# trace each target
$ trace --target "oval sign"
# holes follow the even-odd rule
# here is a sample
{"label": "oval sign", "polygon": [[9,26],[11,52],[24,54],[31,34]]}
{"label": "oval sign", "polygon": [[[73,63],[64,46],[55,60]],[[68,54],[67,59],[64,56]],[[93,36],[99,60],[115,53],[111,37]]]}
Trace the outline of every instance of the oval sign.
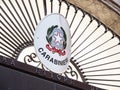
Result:
{"label": "oval sign", "polygon": [[43,64],[44,65],[50,70],[53,72],[57,73],[61,73],[65,72],[68,66],[69,60],[70,62],[71,50],[71,37],[70,33],[69,26],[65,18],[60,14],[51,14],[47,16],[38,24],[38,25],[35,31],[34,36],[34,42],[35,50],[37,54],[38,57]]}

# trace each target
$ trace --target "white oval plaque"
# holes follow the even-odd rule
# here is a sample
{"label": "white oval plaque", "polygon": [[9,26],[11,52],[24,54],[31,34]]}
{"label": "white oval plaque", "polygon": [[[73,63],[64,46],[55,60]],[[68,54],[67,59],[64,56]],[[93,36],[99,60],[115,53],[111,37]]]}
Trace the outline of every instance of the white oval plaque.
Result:
{"label": "white oval plaque", "polygon": [[38,25],[35,31],[34,36],[34,42],[35,50],[37,54],[38,57],[43,64],[44,65],[49,69],[54,72],[57,73],[61,73],[65,72],[68,66],[69,60],[70,62],[71,50],[71,37],[70,33],[69,26],[65,18],[60,14],[51,14],[47,16],[38,24]]}

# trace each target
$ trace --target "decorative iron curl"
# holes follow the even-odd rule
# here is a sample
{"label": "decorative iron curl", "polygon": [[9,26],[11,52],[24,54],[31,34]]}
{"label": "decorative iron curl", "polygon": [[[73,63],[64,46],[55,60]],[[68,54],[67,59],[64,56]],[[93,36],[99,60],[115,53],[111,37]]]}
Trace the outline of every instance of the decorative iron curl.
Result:
{"label": "decorative iron curl", "polygon": [[41,62],[34,59],[38,56],[34,53],[29,54],[31,55],[27,55],[24,57],[24,61],[27,65],[27,61],[30,62],[40,63]]}
{"label": "decorative iron curl", "polygon": [[24,58],[24,62],[27,64],[29,64],[31,62],[38,63],[37,67],[39,67],[41,64],[41,68],[44,70],[45,70],[49,71],[50,70],[46,68],[40,61],[41,60],[38,61],[36,60],[37,56],[35,53],[31,53],[30,55],[26,55]]}
{"label": "decorative iron curl", "polygon": [[[30,55],[26,55],[24,58],[24,62],[27,64],[29,64],[31,62],[38,63],[37,67],[41,66],[41,69],[48,71],[51,71],[41,63],[39,59],[39,61],[36,60],[37,56],[35,53],[31,53]],[[74,79],[78,80],[78,75],[76,71],[73,70],[75,69],[71,68],[73,67],[69,65],[66,72],[62,74],[66,77],[69,78],[76,78]]]}
{"label": "decorative iron curl", "polygon": [[71,66],[68,66],[67,71],[64,73],[66,77],[70,77],[67,75],[71,75],[74,79],[74,76],[76,80],[78,80],[78,76],[77,72],[74,71]]}

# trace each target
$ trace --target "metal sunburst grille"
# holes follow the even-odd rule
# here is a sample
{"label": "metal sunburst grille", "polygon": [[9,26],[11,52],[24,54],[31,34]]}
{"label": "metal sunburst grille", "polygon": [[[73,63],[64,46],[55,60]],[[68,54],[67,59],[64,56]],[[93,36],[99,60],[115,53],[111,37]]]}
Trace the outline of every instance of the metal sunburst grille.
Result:
{"label": "metal sunburst grille", "polygon": [[[75,79],[79,81],[86,82],[89,84],[107,89],[115,90],[119,90],[120,88],[120,36],[116,35],[113,31],[108,28],[94,17],[89,14],[81,9],[71,4],[64,0],[2,0],[0,1],[1,7],[1,12],[0,10],[1,15],[0,20],[1,24],[0,29],[0,44],[0,55],[7,57],[16,59],[19,61],[39,67],[45,69],[38,59],[34,51],[33,45],[33,41],[34,31],[36,27],[42,18],[43,18],[47,15],[53,13],[59,13],[63,15],[67,20],[69,24],[71,32],[71,38],[72,42],[71,49],[72,49],[71,56],[72,59],[69,67],[67,71],[62,75],[73,78],[75,76],[74,80]],[[70,73],[70,75],[67,74]]]}

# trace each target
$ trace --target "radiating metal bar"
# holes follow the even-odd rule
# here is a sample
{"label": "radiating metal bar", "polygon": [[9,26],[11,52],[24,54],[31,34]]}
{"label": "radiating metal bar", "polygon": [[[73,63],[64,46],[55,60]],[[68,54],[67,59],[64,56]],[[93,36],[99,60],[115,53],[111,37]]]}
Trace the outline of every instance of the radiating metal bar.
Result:
{"label": "radiating metal bar", "polygon": [[72,39],[74,35],[78,29],[78,28],[83,20],[85,16],[84,12],[82,18],[80,21],[72,35],[71,38]]}
{"label": "radiating metal bar", "polygon": [[120,69],[120,67],[116,67],[114,68],[102,69],[93,70],[85,71],[83,72],[86,73],[95,72],[104,71],[113,70]]}
{"label": "radiating metal bar", "polygon": [[[114,38],[110,38],[110,39],[104,42],[91,50],[82,55],[83,56],[78,57],[79,59],[93,51],[100,47],[111,40],[112,39]],[[82,50],[77,53],[74,57],[84,50],[84,47]]]}
{"label": "radiating metal bar", "polygon": [[35,28],[32,21],[29,13],[24,2],[24,0],[22,0],[22,3],[24,7],[26,12],[27,12],[28,17],[34,30],[35,30]]}
{"label": "radiating metal bar", "polygon": [[43,0],[44,10],[44,14],[46,17],[47,13],[47,9],[46,0]]}
{"label": "radiating metal bar", "polygon": [[40,11],[39,12],[38,2],[39,1],[35,0],[37,9],[38,15],[40,20],[41,20]]}
{"label": "radiating metal bar", "polygon": [[71,22],[69,27],[71,28],[72,25],[75,18],[78,11],[78,9],[75,9],[75,12]]}
{"label": "radiating metal bar", "polygon": [[14,58],[5,53],[0,51],[0,53],[10,58]]}
{"label": "radiating metal bar", "polygon": [[[106,58],[111,57],[115,55],[120,54],[120,52],[118,52],[113,54],[112,54],[98,59],[94,60],[91,61],[84,64],[84,65],[95,62]],[[79,62],[78,61],[78,63],[79,63]]]}
{"label": "radiating metal bar", "polygon": [[88,83],[93,84],[101,85],[114,87],[120,87],[119,85],[112,85],[114,84],[110,85],[112,84],[107,84],[94,82],[89,81]]}
{"label": "radiating metal bar", "polygon": [[53,13],[53,0],[50,0],[51,4],[51,13]]}
{"label": "radiating metal bar", "polygon": [[[117,46],[119,46],[117,45],[119,44],[115,45],[102,51],[95,54],[89,57],[82,60],[80,61],[84,61],[97,55],[104,52],[109,50]],[[92,61],[90,62],[86,62],[88,63],[81,64],[81,66],[91,63],[94,63]]]}
{"label": "radiating metal bar", "polygon": [[85,70],[86,69],[94,68],[105,65],[112,64],[118,62],[120,62],[120,60],[116,60],[114,61],[101,64],[94,65],[89,67],[81,68]]}
{"label": "radiating metal bar", "polygon": [[6,52],[10,54],[15,57],[14,54],[4,48],[0,46],[0,48],[4,50]]}
{"label": "radiating metal bar", "polygon": [[[17,40],[14,39],[8,32],[6,32],[2,27],[0,27],[2,31],[3,30],[5,34],[6,33],[13,41],[16,42],[14,43],[15,46],[17,47],[18,46],[21,45],[17,42]],[[3,26],[5,26],[5,28],[15,37],[15,35],[9,29],[6,25],[4,25],[4,23],[2,21],[0,21],[3,24]],[[15,44],[15,43],[17,43]],[[16,44],[18,44],[16,45]]]}
{"label": "radiating metal bar", "polygon": [[[19,4],[17,0],[15,0],[17,5],[18,5],[18,7],[22,14],[30,30],[33,36],[33,32],[31,27],[29,23],[28,24],[28,20],[27,20],[25,15],[24,14],[24,13]],[[32,39],[33,42],[33,39],[31,35],[29,34]]]}
{"label": "radiating metal bar", "polygon": [[[106,31],[103,33],[93,41],[80,51],[79,52],[83,51],[85,49],[91,45],[98,40],[104,35],[106,35],[104,34],[108,31]],[[75,59],[75,61],[79,59],[79,57]],[[80,62],[82,62],[81,60]],[[79,54],[79,53],[78,52],[78,54]]]}
{"label": "radiating metal bar", "polygon": [[99,77],[104,76],[120,76],[120,72],[119,74],[105,74],[93,75],[84,75],[87,77],[94,77],[101,76]]}
{"label": "radiating metal bar", "polygon": [[[99,24],[96,29],[92,32],[90,33],[92,34],[88,35],[86,39],[80,44],[79,45],[76,49],[80,47],[91,35],[92,37],[92,35],[100,26],[100,24]],[[83,52],[81,51],[85,49],[82,49],[82,50],[78,52],[78,53],[73,56],[74,57],[80,53],[81,52]]]}
{"label": "radiating metal bar", "polygon": [[60,13],[61,12],[61,8],[62,2],[63,1],[59,0],[59,8],[58,13]]}
{"label": "radiating metal bar", "polygon": [[[92,23],[93,19],[91,19],[89,23],[79,36],[73,43],[71,46],[72,48],[76,42],[77,42],[87,29],[90,25]],[[81,43],[77,48],[81,46],[83,44]],[[77,50],[75,49],[72,53]]]}
{"label": "radiating metal bar", "polygon": [[[5,35],[3,33],[0,34],[5,37],[4,38],[6,38],[7,40],[9,40],[7,41],[8,43],[7,44],[9,44],[13,49],[16,49],[17,48],[17,45],[12,41]],[[9,43],[9,42],[11,42],[12,44]],[[0,29],[3,30],[3,29]],[[3,38],[1,37],[1,38]],[[8,41],[10,41],[8,42]],[[14,44],[14,45],[13,45]]]}
{"label": "radiating metal bar", "polygon": [[[33,15],[34,20],[37,26],[37,22],[34,11],[33,12],[33,8],[30,0],[28,0],[29,2],[30,7]],[[35,28],[35,26],[33,27]],[[34,29],[34,30],[35,30],[36,29]]]}
{"label": "radiating metal bar", "polygon": [[70,7],[70,5],[66,3],[67,6],[67,10],[65,18],[67,18]]}
{"label": "radiating metal bar", "polygon": [[86,78],[86,80],[90,80],[97,81],[107,81],[116,82],[120,82],[120,80],[116,80],[106,79],[96,79]]}
{"label": "radiating metal bar", "polygon": [[10,3],[12,7],[16,13],[22,23],[26,30],[29,35],[29,36],[24,32],[24,29],[23,31],[25,35],[29,40],[30,41],[31,41],[29,37],[30,36],[31,38],[32,40],[32,38],[28,30],[23,21],[18,13],[16,9],[11,1],[12,0],[9,0]]}
{"label": "radiating metal bar", "polygon": [[[1,44],[2,45],[8,49],[13,53],[15,52],[15,48],[14,50],[9,47],[10,46],[12,47],[12,45],[7,41],[1,37],[4,42],[6,42],[6,44],[4,44],[2,41]],[[7,43],[9,46],[6,45]]]}
{"label": "radiating metal bar", "polygon": [[[12,12],[4,0],[2,0],[4,4],[7,8],[8,9],[12,16],[15,20],[18,25],[21,29],[21,31],[22,29],[24,33],[24,31],[22,27]],[[24,42],[29,41],[27,39],[19,29],[16,25],[16,28],[23,37],[24,38],[21,37]]]}
{"label": "radiating metal bar", "polygon": [[[23,42],[24,43],[25,42],[23,38],[19,35],[20,34],[22,34],[21,33],[17,26],[15,24],[7,14],[1,7],[2,10],[12,23],[19,32],[20,33],[19,34],[17,33],[15,29],[14,33],[15,31],[16,33],[20,38]],[[10,12],[11,12],[11,11],[10,10]]]}
{"label": "radiating metal bar", "polygon": [[[17,38],[19,37],[21,40],[21,37],[16,31],[9,23],[4,17],[2,14],[1,16],[11,28],[13,31],[14,29],[14,32],[19,36],[18,37],[12,33],[11,30],[8,29],[11,34],[13,34],[16,39],[22,44],[24,42],[22,42]],[[1,9],[5,14],[12,23],[15,24],[13,22],[3,9],[2,7]],[[7,29],[7,26],[1,21],[1,22]]]}

